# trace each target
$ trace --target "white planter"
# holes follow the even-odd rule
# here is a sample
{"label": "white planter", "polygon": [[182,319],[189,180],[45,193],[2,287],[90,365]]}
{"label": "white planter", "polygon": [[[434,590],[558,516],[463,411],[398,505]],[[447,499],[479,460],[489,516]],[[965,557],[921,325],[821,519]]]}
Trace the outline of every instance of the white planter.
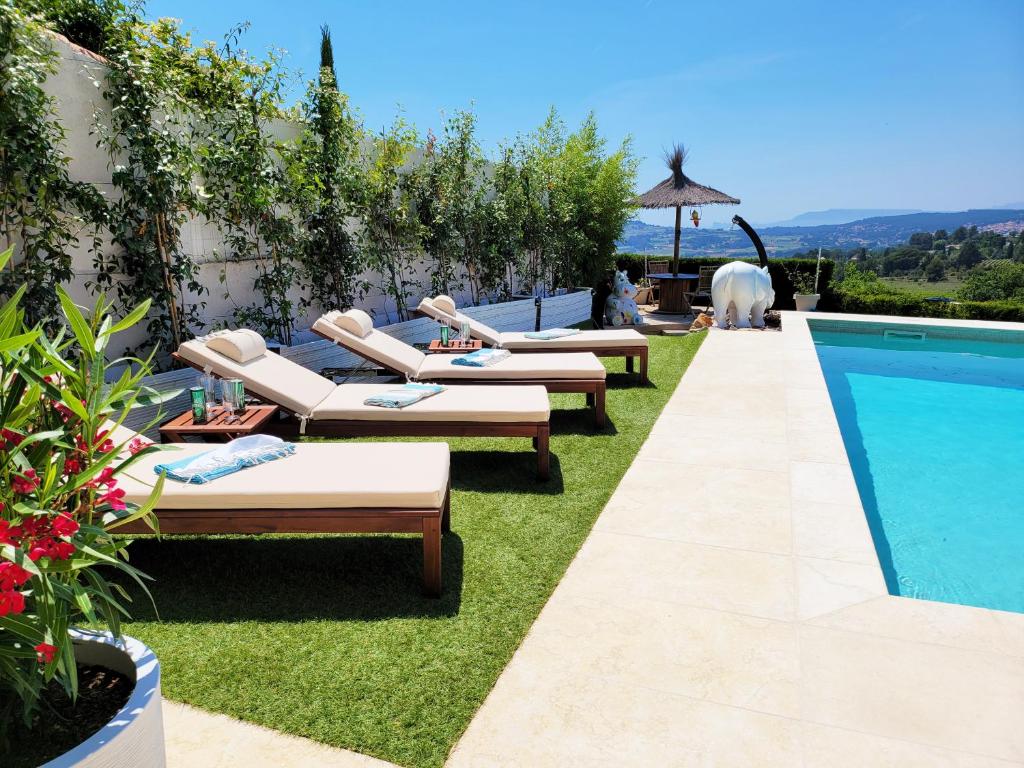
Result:
{"label": "white planter", "polygon": [[166,763],[161,705],[159,662],[152,650],[137,640],[126,636],[119,640],[109,634],[72,630],[76,660],[81,663],[102,665],[135,679],[135,686],[126,704],[106,725],[84,742],[63,755],[44,764],[43,768],[164,768]]}
{"label": "white planter", "polygon": [[820,298],[820,294],[795,294],[794,299],[797,311],[807,312],[811,311],[815,311],[818,302]]}

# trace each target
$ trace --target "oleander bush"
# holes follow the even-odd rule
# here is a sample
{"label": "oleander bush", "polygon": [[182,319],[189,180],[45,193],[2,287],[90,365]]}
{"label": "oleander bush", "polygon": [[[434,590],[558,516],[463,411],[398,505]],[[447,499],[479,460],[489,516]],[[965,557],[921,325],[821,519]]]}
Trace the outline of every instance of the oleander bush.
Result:
{"label": "oleander bush", "polygon": [[[77,694],[77,670],[69,630],[76,625],[104,626],[117,636],[130,599],[123,582],[130,580],[145,591],[144,575],[127,563],[128,540],[113,537],[120,525],[143,518],[156,530],[153,509],[163,484],[158,480],[149,499],[141,506],[127,502],[118,479],[128,466],[157,447],[139,439],[118,445],[111,433],[134,405],[152,404],[161,398],[139,385],[148,365],[139,360],[119,360],[124,371],[115,376],[104,356],[112,336],[138,322],[149,309],[145,303],[119,321],[107,313],[109,306],[101,296],[90,318],[86,318],[60,287],[56,295],[71,333],[48,338],[39,325],[27,327],[21,303],[27,292],[23,286],[0,308],[0,602],[0,745],[6,741],[19,719],[28,727],[48,713],[39,706],[44,687],[56,680],[73,702]],[[0,255],[0,270],[10,260],[10,248]]]}

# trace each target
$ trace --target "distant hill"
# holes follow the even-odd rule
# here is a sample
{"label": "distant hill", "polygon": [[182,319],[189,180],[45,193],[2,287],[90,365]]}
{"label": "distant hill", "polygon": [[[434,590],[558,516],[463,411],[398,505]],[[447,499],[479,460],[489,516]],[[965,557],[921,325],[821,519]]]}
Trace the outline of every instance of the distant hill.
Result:
{"label": "distant hill", "polygon": [[871,218],[905,215],[909,214],[920,213],[921,209],[827,209],[827,210],[807,212],[798,215],[788,220],[770,223],[765,227],[802,227],[843,224],[855,221]]}
{"label": "distant hill", "polygon": [[[1001,231],[1024,230],[1024,208],[1018,209],[975,209],[958,212],[923,212],[892,216],[871,217],[841,224],[810,226],[777,226],[756,228],[771,256],[783,256],[817,247],[846,249],[858,247],[877,248],[904,243],[912,233],[945,229],[951,232],[960,226],[974,226]],[[681,254],[687,256],[730,256],[743,259],[756,255],[751,242],[740,229],[717,230],[684,226],[681,235]],[[617,246],[620,251],[671,256],[673,245],[673,228],[630,220]]]}

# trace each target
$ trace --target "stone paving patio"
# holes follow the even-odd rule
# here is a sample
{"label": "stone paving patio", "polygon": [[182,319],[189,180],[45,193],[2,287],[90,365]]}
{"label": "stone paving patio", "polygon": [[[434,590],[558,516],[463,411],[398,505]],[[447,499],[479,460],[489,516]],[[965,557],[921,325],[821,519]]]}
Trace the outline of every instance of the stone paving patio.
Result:
{"label": "stone paving patio", "polygon": [[[804,316],[786,312],[782,333],[712,331],[583,547],[447,763],[453,768],[472,766],[1004,766],[1024,762],[1024,615],[888,596]],[[166,708],[169,766],[384,766],[388,764],[170,703]]]}
{"label": "stone paving patio", "polygon": [[457,747],[448,766],[997,766],[1024,759],[1024,615],[888,596],[804,316],[786,312],[782,333],[712,331],[649,438],[556,591]]}

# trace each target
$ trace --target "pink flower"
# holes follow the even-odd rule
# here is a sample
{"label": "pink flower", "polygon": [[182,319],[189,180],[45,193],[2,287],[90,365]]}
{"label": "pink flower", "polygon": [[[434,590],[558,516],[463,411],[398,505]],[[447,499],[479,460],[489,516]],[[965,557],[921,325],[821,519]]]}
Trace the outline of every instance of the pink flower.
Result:
{"label": "pink flower", "polygon": [[79,523],[65,513],[60,513],[54,520],[51,525],[51,530],[54,536],[65,536],[69,537],[74,535],[80,528]]}
{"label": "pink flower", "polygon": [[153,443],[140,437],[135,437],[129,442],[128,449],[131,455],[136,455],[153,444]]}
{"label": "pink flower", "polygon": [[[17,545],[23,534],[23,529],[19,526],[15,526],[6,520],[0,519],[0,545]],[[0,504],[0,510],[4,506]]]}
{"label": "pink flower", "polygon": [[17,447],[24,440],[24,436],[5,428],[4,428],[0,430],[0,439],[2,439],[2,445],[3,449],[8,451],[12,448]]}
{"label": "pink flower", "polygon": [[15,563],[8,561],[0,562],[0,591],[9,591],[21,586],[31,578],[31,573]]}
{"label": "pink flower", "polygon": [[31,493],[39,487],[40,482],[34,469],[27,469],[23,475],[15,475],[11,482],[11,486],[15,493],[26,495]]}
{"label": "pink flower", "polygon": [[5,616],[9,614],[19,614],[24,611],[25,603],[24,597],[22,593],[17,591],[0,591],[0,616]]}
{"label": "pink flower", "polygon": [[41,643],[33,647],[37,654],[37,659],[40,664],[48,664],[52,662],[55,657],[57,651],[57,647],[51,644],[45,643]]}
{"label": "pink flower", "polygon": [[118,488],[113,488],[113,483],[111,483],[111,489],[97,499],[97,504],[107,503],[113,510],[124,510],[127,508],[123,499],[125,495],[124,489]]}

